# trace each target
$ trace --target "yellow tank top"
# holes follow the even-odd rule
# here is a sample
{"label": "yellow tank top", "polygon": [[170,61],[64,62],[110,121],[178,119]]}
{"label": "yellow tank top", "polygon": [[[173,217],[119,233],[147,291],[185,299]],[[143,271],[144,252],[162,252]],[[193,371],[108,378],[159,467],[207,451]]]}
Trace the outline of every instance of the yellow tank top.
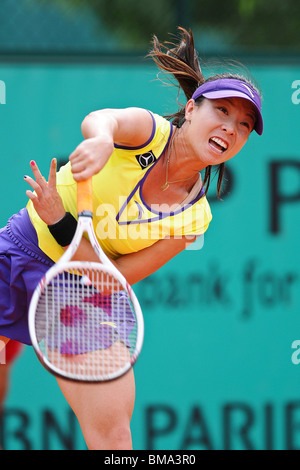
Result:
{"label": "yellow tank top", "polygon": [[[172,132],[172,126],[170,122],[160,116],[151,113],[153,121],[153,130],[150,139],[142,146],[133,148],[116,145],[114,150],[106,165],[98,174],[93,177],[93,189],[94,213],[93,222],[96,235],[101,246],[106,254],[113,259],[125,254],[136,252],[153,244],[157,241],[164,238],[203,234],[207,229],[212,217],[209,205],[202,191],[189,204],[178,206],[172,211],[168,206],[164,212],[162,207],[148,206],[144,200],[142,194],[143,184],[148,174],[161,156],[170,139]],[[30,218],[37,232],[40,249],[46,253],[52,260],[57,261],[64,251],[56,242],[51,235],[46,225],[39,217],[30,200],[27,207]],[[77,219],[77,185],[73,178],[69,162],[57,174],[57,189],[62,198],[65,209],[73,214]]]}

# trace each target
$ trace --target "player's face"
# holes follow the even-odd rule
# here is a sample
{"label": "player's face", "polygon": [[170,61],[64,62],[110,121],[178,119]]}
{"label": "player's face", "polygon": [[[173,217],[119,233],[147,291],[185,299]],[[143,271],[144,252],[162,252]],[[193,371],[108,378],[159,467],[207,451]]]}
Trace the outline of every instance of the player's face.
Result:
{"label": "player's face", "polygon": [[192,99],[188,104],[186,117],[190,120],[190,124],[187,128],[188,142],[194,155],[198,157],[205,166],[219,164],[228,160],[238,153],[247,141],[250,133],[253,129],[255,123],[256,117],[254,108],[250,101],[237,97],[209,100],[211,99],[204,99],[200,106],[196,106]]}

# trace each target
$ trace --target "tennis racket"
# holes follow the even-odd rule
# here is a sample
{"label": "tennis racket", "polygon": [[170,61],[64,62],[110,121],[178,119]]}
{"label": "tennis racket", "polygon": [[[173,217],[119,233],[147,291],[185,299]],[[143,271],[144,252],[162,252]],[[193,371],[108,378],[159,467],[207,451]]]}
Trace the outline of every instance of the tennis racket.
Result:
{"label": "tennis racket", "polygon": [[[140,353],[143,344],[144,328],[143,315],[138,301],[132,289],[126,280],[107,257],[98,243],[93,226],[93,212],[92,179],[77,183],[77,199],[78,221],[76,232],[71,243],[59,261],[49,269],[34,291],[29,308],[29,330],[33,348],[43,366],[54,375],[75,381],[90,382],[108,381],[122,376],[134,365]],[[87,234],[92,247],[99,258],[99,262],[71,261],[85,233]]]}

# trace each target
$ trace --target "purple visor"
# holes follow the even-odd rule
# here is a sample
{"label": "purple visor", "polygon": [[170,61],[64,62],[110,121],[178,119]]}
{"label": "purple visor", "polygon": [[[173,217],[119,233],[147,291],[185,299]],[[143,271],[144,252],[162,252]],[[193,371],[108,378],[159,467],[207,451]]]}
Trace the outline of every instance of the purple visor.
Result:
{"label": "purple visor", "polygon": [[197,88],[192,97],[195,100],[201,96],[210,99],[214,99],[230,97],[240,97],[249,100],[255,106],[257,117],[257,119],[253,129],[261,136],[263,132],[263,121],[261,113],[261,99],[257,92],[248,84],[241,80],[235,79],[229,79],[223,78],[205,82],[204,84]]}

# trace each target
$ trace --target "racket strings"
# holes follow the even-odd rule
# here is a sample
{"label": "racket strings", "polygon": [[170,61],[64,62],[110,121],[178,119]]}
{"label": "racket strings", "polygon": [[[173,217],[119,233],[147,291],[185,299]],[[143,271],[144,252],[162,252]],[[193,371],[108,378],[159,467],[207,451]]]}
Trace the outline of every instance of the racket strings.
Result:
{"label": "racket strings", "polygon": [[123,369],[129,367],[133,359],[137,338],[137,328],[135,311],[128,294],[118,280],[111,275],[101,270],[85,268],[79,271],[73,269],[59,273],[44,289],[40,297],[37,307],[35,322],[39,346],[43,355],[47,360],[59,373],[80,380],[86,380],[109,379]]}

